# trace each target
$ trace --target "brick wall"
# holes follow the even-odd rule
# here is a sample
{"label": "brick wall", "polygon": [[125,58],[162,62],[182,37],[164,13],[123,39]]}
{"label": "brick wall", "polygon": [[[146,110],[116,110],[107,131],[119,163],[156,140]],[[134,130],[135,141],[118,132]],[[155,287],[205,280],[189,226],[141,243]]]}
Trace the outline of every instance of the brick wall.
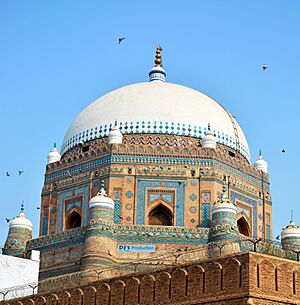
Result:
{"label": "brick wall", "polygon": [[[238,255],[233,255],[214,260],[166,268],[157,272],[145,273],[137,273],[133,275],[114,278],[104,281],[99,281],[87,286],[72,289],[67,291],[63,289],[54,293],[38,295],[8,302],[1,302],[0,305],[50,305],[54,304],[61,305],[132,305],[139,304],[143,305],[162,304],[205,304],[232,305],[255,304],[259,305],[284,304],[300,304],[300,264],[282,259],[256,253],[246,253]],[[259,265],[259,282],[257,276],[257,265]],[[277,274],[277,284],[275,284]]]}

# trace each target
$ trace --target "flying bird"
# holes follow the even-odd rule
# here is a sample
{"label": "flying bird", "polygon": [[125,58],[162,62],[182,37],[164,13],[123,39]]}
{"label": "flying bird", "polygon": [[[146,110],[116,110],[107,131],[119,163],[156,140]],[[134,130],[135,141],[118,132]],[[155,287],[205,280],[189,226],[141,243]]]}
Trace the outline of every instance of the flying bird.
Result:
{"label": "flying bird", "polygon": [[7,224],[10,220],[11,219],[6,218],[6,219]]}
{"label": "flying bird", "polygon": [[268,67],[265,63],[262,67],[263,70],[265,71]]}
{"label": "flying bird", "polygon": [[25,172],[20,170],[18,171],[19,175],[20,176]]}
{"label": "flying bird", "polygon": [[37,210],[41,209],[39,208],[41,207],[36,207]]}
{"label": "flying bird", "polygon": [[122,44],[120,43],[126,38],[124,37],[118,39],[118,44]]}
{"label": "flying bird", "polygon": [[283,150],[280,152],[285,153],[286,152],[285,149],[281,149]]}
{"label": "flying bird", "polygon": [[10,176],[10,174],[7,170],[6,172],[6,176]]}

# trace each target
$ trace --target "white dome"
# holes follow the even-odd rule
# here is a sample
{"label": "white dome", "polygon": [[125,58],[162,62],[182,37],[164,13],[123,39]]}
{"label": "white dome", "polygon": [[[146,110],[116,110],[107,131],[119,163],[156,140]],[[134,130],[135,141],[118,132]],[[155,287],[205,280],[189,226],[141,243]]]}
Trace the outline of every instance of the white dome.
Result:
{"label": "white dome", "polygon": [[258,169],[264,171],[262,172],[268,173],[268,163],[264,160],[262,155],[260,155],[256,161],[254,163],[254,167]]}
{"label": "white dome", "polygon": [[210,124],[206,133],[206,134],[203,138],[202,143],[202,147],[207,148],[217,149],[216,148],[216,140],[214,135],[210,128]]}
{"label": "white dome", "polygon": [[56,147],[53,147],[51,151],[48,153],[47,160],[47,164],[53,163],[59,161],[61,158],[61,156],[57,150]]}
{"label": "white dome", "polygon": [[116,126],[109,132],[108,139],[109,144],[121,144],[122,142],[122,138],[123,138],[122,134],[119,129]]}
{"label": "white dome", "polygon": [[193,89],[179,85],[165,82],[153,81],[154,82],[139,83],[120,88],[109,93],[98,99],[83,110],[70,126],[63,140],[61,153],[64,153],[82,141],[86,142],[93,139],[108,135],[113,126],[115,119],[117,119],[120,131],[123,133],[162,133],[194,136],[203,138],[209,122],[213,128],[213,132],[216,136],[217,142],[225,144],[235,149],[245,156],[250,163],[250,155],[247,141],[243,132],[233,117],[218,103],[211,98]]}
{"label": "white dome", "polygon": [[295,238],[299,238],[300,240],[300,229],[298,225],[297,225],[292,221],[286,226],[287,227],[283,229],[281,233],[281,238],[282,240],[289,237]]}
{"label": "white dome", "polygon": [[114,209],[114,201],[109,197],[108,197],[104,188],[105,187],[101,187],[101,188],[97,195],[91,198],[89,204],[89,208],[98,207],[103,207],[107,208]]}
{"label": "white dome", "polygon": [[32,230],[32,224],[30,220],[26,218],[24,213],[22,211],[18,216],[11,220],[9,224],[9,228],[22,228],[30,230]]}
{"label": "white dome", "polygon": [[237,209],[235,205],[231,202],[230,201],[227,197],[220,197],[213,205],[212,210],[212,214],[218,213],[221,212],[228,212],[234,214],[238,213],[237,212]]}

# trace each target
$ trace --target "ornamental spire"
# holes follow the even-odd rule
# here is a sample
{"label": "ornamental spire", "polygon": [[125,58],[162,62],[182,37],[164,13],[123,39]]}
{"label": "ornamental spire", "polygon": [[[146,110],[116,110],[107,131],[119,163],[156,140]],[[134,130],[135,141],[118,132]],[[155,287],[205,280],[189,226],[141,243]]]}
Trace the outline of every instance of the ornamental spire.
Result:
{"label": "ornamental spire", "polygon": [[158,44],[156,49],[155,62],[154,60],[155,65],[151,70],[149,74],[150,79],[148,80],[151,81],[160,81],[165,82],[166,78],[166,73],[162,66],[162,62],[161,53],[162,49],[160,45]]}
{"label": "ornamental spire", "polygon": [[101,183],[101,187],[97,195],[103,196],[107,197],[107,194],[105,189],[104,180],[102,180]]}
{"label": "ornamental spire", "polygon": [[20,214],[23,213],[24,213],[24,201],[22,201],[20,209]]}
{"label": "ornamental spire", "polygon": [[156,50],[156,54],[155,58],[156,58],[154,62],[155,62],[155,67],[162,67],[161,51],[163,50],[159,44],[158,43]]}
{"label": "ornamental spire", "polygon": [[221,198],[223,199],[227,199],[227,193],[226,195],[227,191],[227,187],[225,183],[223,183],[222,192]]}

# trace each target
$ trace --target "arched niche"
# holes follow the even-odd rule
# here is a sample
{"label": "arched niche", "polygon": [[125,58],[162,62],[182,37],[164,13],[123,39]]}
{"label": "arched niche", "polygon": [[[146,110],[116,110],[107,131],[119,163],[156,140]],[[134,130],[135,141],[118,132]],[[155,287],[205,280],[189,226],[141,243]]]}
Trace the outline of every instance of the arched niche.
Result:
{"label": "arched niche", "polygon": [[81,223],[82,219],[81,216],[78,212],[74,211],[72,211],[68,217],[66,221],[66,229],[71,229],[82,226],[81,225]]}
{"label": "arched niche", "polygon": [[170,226],[174,225],[173,224],[173,215],[171,211],[168,208],[161,204],[160,204],[151,210],[148,216],[148,224],[151,225]]}
{"label": "arched niche", "polygon": [[250,237],[251,235],[251,230],[249,224],[244,215],[243,215],[237,220],[237,224],[239,232],[244,235]]}

